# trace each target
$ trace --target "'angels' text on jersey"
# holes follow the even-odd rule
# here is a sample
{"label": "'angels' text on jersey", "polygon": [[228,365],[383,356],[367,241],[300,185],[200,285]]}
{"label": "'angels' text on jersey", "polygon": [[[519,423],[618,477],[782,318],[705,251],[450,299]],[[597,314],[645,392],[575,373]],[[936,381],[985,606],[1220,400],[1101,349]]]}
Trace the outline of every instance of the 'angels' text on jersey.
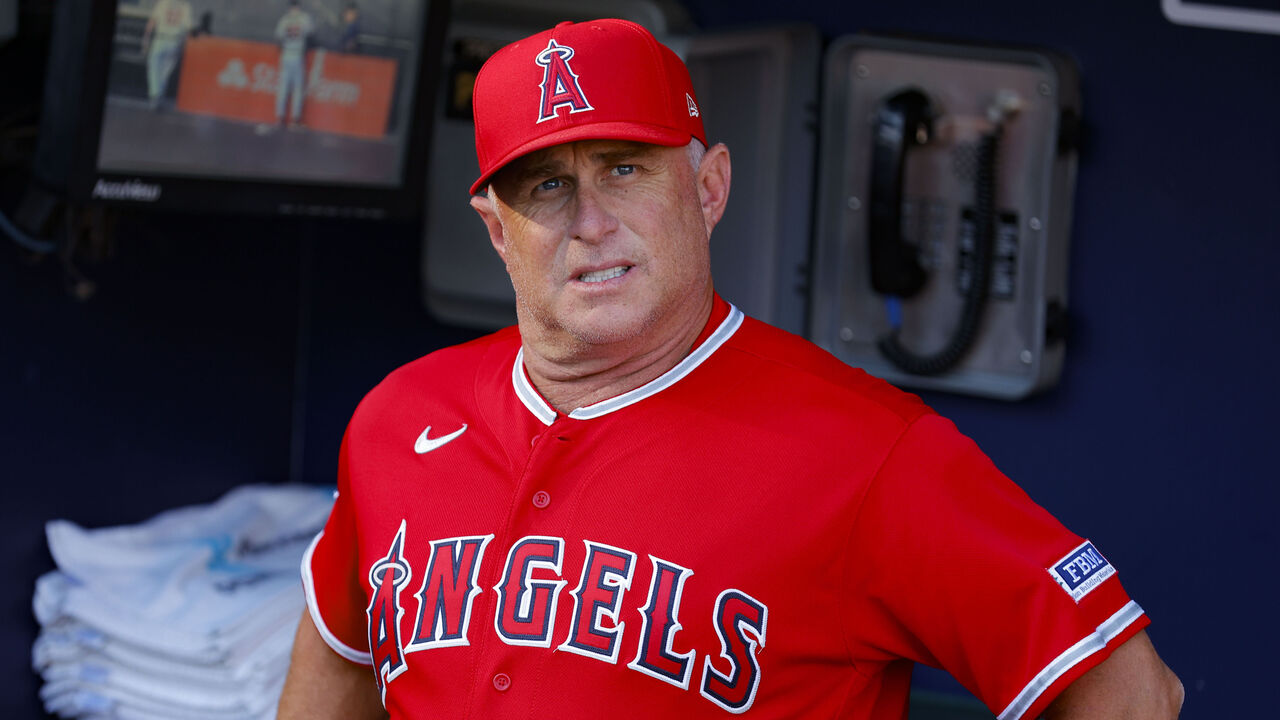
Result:
{"label": "'angels' text on jersey", "polygon": [[[369,568],[370,603],[367,609],[369,644],[380,688],[385,695],[387,685],[407,669],[411,652],[469,644],[473,600],[484,591],[477,583],[481,562],[493,535],[429,540],[430,554],[425,568],[412,568],[405,558],[406,524],[402,521],[386,555]],[[555,649],[616,665],[624,652],[632,658],[625,667],[688,691],[696,663],[695,652],[675,652],[675,639],[682,626],[679,614],[684,584],[694,571],[650,555],[653,572],[639,632],[624,634],[625,623],[620,616],[624,593],[629,592],[638,556],[631,551],[584,539],[586,553],[576,588],[572,590],[573,608],[566,640]],[[500,640],[509,645],[552,648],[558,597],[567,584],[562,561],[565,541],[559,537],[529,536],[516,540],[508,550],[497,585],[493,629]],[[752,706],[762,676],[756,654],[765,644],[768,607],[741,590],[727,588],[719,594],[711,621],[721,644],[720,658],[702,657],[699,694],[724,709],[738,714]],[[412,611],[411,636],[402,636],[401,619]],[[403,596],[406,590],[412,591],[412,604]]]}

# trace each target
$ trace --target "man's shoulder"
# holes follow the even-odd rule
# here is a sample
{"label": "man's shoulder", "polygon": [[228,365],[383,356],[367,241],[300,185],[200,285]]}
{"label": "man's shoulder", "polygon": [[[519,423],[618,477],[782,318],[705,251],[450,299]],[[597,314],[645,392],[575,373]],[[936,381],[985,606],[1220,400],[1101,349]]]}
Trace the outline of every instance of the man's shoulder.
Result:
{"label": "man's shoulder", "polygon": [[810,402],[820,399],[864,412],[883,412],[887,416],[898,416],[905,424],[933,411],[918,396],[904,391],[886,381],[841,361],[829,352],[805,338],[748,317],[731,342],[730,347],[752,358],[754,366],[751,371],[758,379],[755,384],[767,383],[782,389],[795,400]]}

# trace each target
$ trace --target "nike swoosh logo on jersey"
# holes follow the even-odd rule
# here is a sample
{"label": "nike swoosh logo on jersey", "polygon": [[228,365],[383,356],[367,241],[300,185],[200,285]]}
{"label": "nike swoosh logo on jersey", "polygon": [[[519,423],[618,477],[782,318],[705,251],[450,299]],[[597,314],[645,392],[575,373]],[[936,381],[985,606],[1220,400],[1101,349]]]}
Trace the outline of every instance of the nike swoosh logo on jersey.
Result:
{"label": "nike swoosh logo on jersey", "polygon": [[430,438],[429,434],[431,430],[431,426],[427,427],[416,440],[414,448],[415,452],[419,454],[425,454],[437,449],[455,439],[461,435],[467,430],[467,424],[463,424],[461,428],[449,434],[436,438]]}

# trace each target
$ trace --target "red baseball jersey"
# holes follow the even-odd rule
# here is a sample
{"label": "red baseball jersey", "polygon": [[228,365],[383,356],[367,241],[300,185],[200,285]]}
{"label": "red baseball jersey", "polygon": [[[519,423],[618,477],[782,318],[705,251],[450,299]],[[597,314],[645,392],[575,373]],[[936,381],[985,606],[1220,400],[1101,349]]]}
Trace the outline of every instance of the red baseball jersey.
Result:
{"label": "red baseball jersey", "polygon": [[1033,718],[1067,684],[1148,623],[1095,546],[1070,532],[995,468],[975,444],[916,398],[837,360],[806,341],[749,318],[717,297],[715,312],[694,350],[676,367],[644,387],[564,415],[543,401],[523,370],[520,337],[514,328],[429,355],[392,373],[362,401],[348,427],[340,453],[339,494],[329,521],[302,561],[308,605],[322,636],[344,658],[369,665],[391,717],[506,718],[553,717],[706,718],[742,713],[759,718],[905,718],[912,662],[944,667],[1002,719]]}

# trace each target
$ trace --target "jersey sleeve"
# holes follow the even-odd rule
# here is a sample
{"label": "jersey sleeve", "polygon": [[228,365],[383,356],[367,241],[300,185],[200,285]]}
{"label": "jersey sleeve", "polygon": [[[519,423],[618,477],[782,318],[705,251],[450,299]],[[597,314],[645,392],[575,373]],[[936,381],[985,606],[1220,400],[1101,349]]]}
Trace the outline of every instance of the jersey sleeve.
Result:
{"label": "jersey sleeve", "polygon": [[910,425],[888,456],[866,494],[855,521],[849,595],[854,605],[846,632],[861,672],[875,672],[875,664],[906,658],[947,670],[1002,720],[1033,719],[1073,680],[1094,666],[1150,622],[1140,607],[1127,596],[1113,567],[1092,543],[1072,533],[997,469],[978,447],[941,416],[925,415]]}
{"label": "jersey sleeve", "polygon": [[340,450],[337,489],[334,505],[324,528],[315,538],[303,557],[301,570],[308,610],[320,635],[335,652],[350,661],[372,666],[372,657],[368,647],[366,598],[361,591],[363,584],[359,575],[357,530],[353,509],[353,496],[348,461],[348,443],[345,436]]}

